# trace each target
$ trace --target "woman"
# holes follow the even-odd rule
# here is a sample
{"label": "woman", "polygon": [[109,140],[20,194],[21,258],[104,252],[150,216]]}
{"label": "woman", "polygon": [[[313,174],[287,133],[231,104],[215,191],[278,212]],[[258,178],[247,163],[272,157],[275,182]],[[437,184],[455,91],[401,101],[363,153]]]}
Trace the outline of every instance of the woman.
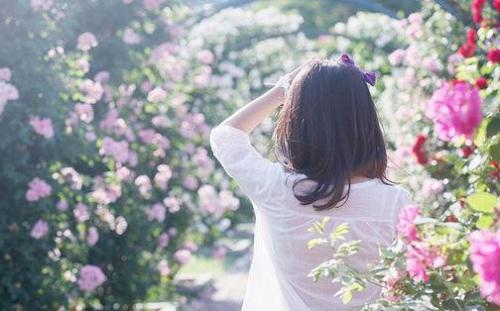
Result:
{"label": "woman", "polygon": [[[367,84],[375,85],[375,75],[358,68],[349,56],[344,54],[335,62],[323,60],[309,61],[281,79],[276,86],[229,117],[211,132],[211,143],[213,152],[228,174],[236,179],[241,189],[252,201],[256,217],[254,252],[243,310],[358,310],[366,303],[377,299],[380,290],[370,285],[362,292],[355,295],[350,304],[344,305],[334,295],[340,287],[326,280],[315,283],[307,275],[315,267],[332,256],[332,250],[327,245],[308,251],[307,242],[315,236],[307,230],[315,222],[326,216],[331,218],[327,230],[332,230],[341,223],[348,223],[350,230],[347,239],[362,240],[358,253],[350,257],[349,265],[359,270],[368,269],[367,263],[378,258],[378,247],[390,246],[395,236],[395,222],[400,208],[410,202],[408,192],[402,188],[391,184],[385,176],[387,161],[385,143],[376,112]],[[260,155],[251,145],[248,134],[279,106],[282,106],[274,133],[274,139],[278,161],[274,163]]]}

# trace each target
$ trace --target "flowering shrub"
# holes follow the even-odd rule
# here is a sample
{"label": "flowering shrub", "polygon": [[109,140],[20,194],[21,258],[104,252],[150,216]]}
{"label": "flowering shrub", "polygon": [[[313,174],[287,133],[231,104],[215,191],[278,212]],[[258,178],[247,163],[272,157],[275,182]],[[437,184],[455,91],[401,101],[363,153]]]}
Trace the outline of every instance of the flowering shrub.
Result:
{"label": "flowering shrub", "polygon": [[[373,264],[370,273],[354,271],[347,266],[348,259],[337,257],[340,247],[336,249],[336,259],[323,266],[324,276],[339,280],[343,286],[342,292],[355,295],[355,290],[362,290],[366,283],[378,284],[382,290],[382,299],[365,307],[366,310],[497,310],[500,302],[499,248],[499,156],[500,144],[498,106],[500,71],[495,53],[498,48],[498,4],[485,1],[458,1],[455,11],[471,11],[473,24],[467,26],[467,21],[451,15],[430,1],[425,3],[421,12],[412,14],[406,19],[390,23],[384,22],[384,26],[398,24],[406,27],[389,27],[388,33],[394,34],[386,46],[393,45],[386,62],[378,60],[380,52],[367,61],[375,66],[379,64],[383,77],[374,94],[378,100],[389,139],[391,178],[401,181],[415,193],[415,204],[402,208],[397,226],[398,240],[392,248],[380,250],[381,261]],[[345,48],[350,49],[369,43],[370,39],[354,37],[346,41]]]}
{"label": "flowering shrub", "polygon": [[[236,213],[241,203],[234,193],[235,187],[211,158],[207,143],[210,127],[232,109],[263,89],[263,80],[275,78],[277,69],[285,70],[314,45],[297,31],[301,19],[295,15],[287,16],[274,9],[265,9],[257,12],[229,9],[204,19],[180,2],[159,0],[65,1],[29,0],[2,3],[0,40],[11,43],[0,50],[0,100],[0,131],[7,134],[0,142],[0,208],[2,215],[0,222],[0,309],[22,309],[34,306],[39,309],[131,309],[134,303],[142,300],[179,298],[173,280],[180,267],[187,263],[200,246],[213,244],[234,222],[249,217],[249,213]],[[216,257],[224,256],[219,245]]]}

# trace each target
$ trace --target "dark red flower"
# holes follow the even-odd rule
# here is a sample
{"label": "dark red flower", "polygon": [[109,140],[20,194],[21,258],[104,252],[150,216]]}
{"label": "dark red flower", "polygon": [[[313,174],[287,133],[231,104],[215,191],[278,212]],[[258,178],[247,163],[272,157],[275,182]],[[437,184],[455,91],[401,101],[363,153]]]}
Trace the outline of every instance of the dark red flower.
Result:
{"label": "dark red flower", "polygon": [[487,79],[483,77],[478,78],[475,82],[475,84],[479,89],[483,89],[487,88],[488,84]]}
{"label": "dark red flower", "polygon": [[474,151],[474,146],[466,146],[461,149],[461,156],[464,158],[468,158]]}
{"label": "dark red flower", "polygon": [[447,221],[450,222],[457,222],[458,220],[456,216],[453,214],[449,214],[451,215],[447,216]]}
{"label": "dark red flower", "polygon": [[476,30],[472,28],[469,28],[466,35],[467,41],[467,43],[473,44],[475,45],[477,34]]}
{"label": "dark red flower", "polygon": [[427,140],[427,136],[423,134],[419,134],[416,139],[412,147],[412,152],[414,155],[416,159],[417,163],[422,164],[420,165],[425,165],[428,163],[428,159],[427,154],[424,147],[425,143]]}
{"label": "dark red flower", "polygon": [[474,55],[476,47],[476,32],[473,28],[469,28],[466,35],[466,42],[462,44],[462,45],[459,49],[459,53],[466,58],[471,57]]}
{"label": "dark red flower", "polygon": [[500,179],[500,164],[496,161],[491,161],[490,164],[494,169],[494,170],[490,172],[491,176],[497,180]]}
{"label": "dark red flower", "polygon": [[500,0],[493,0],[493,5],[494,9],[498,12],[500,12]]}
{"label": "dark red flower", "polygon": [[498,48],[493,48],[495,49],[491,49],[487,52],[487,56],[488,60],[494,63],[499,63],[500,61],[500,49]]}
{"label": "dark red flower", "polygon": [[482,19],[482,13],[483,7],[486,1],[487,0],[473,0],[471,3],[471,12],[473,20],[476,23],[481,23]]}
{"label": "dark red flower", "polygon": [[453,79],[449,81],[451,82],[449,83],[452,83],[452,85],[455,85],[466,82],[463,80],[457,79]]}

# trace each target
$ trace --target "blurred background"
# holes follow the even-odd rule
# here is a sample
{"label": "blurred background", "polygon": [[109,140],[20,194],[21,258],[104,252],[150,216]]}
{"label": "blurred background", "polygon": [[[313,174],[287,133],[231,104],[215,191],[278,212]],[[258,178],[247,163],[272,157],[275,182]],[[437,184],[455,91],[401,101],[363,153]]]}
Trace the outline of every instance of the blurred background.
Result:
{"label": "blurred background", "polygon": [[[465,26],[471,24],[470,1],[324,0],[226,1],[138,0],[2,0],[0,4],[0,231],[0,310],[240,310],[252,251],[252,210],[249,202],[211,156],[208,140],[210,129],[236,109],[265,91],[266,85],[311,56],[336,58],[340,52],[349,52],[361,67],[378,72],[381,79],[372,93],[377,102],[390,147],[392,176],[420,194],[421,201],[438,202],[452,199],[435,197],[450,185],[445,166],[429,171],[425,166],[430,159],[424,153],[444,143],[436,143],[424,151],[414,141],[419,134],[432,134],[432,122],[425,118],[422,105],[442,79],[451,79],[457,74],[454,66],[465,58],[457,51],[465,39]],[[252,137],[258,149],[272,157],[270,135],[274,126],[270,118]],[[477,70],[461,69],[462,79],[474,81],[481,75],[494,80],[493,69]],[[498,88],[486,86],[483,97],[493,100]],[[465,146],[446,146],[456,151]],[[455,179],[455,187],[465,179]],[[494,104],[484,112],[496,110]],[[493,14],[489,8],[485,16]]]}

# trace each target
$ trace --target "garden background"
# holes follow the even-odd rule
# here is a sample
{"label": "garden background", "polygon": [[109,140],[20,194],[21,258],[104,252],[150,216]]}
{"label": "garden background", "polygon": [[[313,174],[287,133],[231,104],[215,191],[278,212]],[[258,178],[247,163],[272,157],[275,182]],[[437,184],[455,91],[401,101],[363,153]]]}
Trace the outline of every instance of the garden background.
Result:
{"label": "garden background", "polygon": [[[499,83],[500,75],[499,0],[444,1],[293,0],[263,1],[100,0],[78,1],[50,0],[2,0],[0,8],[0,310],[129,310],[134,309],[239,310],[251,251],[252,208],[213,158],[207,141],[210,129],[237,108],[268,89],[267,84],[312,56],[335,58],[341,53],[349,53],[361,67],[378,72],[379,80],[372,90],[388,140],[391,177],[411,190],[416,204],[404,209],[397,224],[400,237],[393,248],[381,251],[382,259],[368,274],[350,270],[343,260],[356,251],[355,241],[333,242],[333,256],[311,273],[312,278],[328,277],[344,286],[335,298],[346,301],[368,282],[381,285],[384,297],[366,310],[497,310],[500,305],[500,243],[499,206],[500,150]],[[258,149],[272,156],[270,138],[274,126],[270,118],[252,137]],[[337,240],[346,232],[342,227],[327,238]]]}

